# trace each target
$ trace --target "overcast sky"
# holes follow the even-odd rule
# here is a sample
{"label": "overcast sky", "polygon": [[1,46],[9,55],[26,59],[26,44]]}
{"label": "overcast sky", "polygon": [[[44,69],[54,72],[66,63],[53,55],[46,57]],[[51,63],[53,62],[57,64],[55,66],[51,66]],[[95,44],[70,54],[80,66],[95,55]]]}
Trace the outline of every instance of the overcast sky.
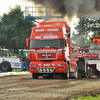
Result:
{"label": "overcast sky", "polygon": [[[28,2],[25,0],[0,0],[0,16],[2,16],[4,12],[5,13],[6,13],[10,10],[9,7],[14,8],[15,5],[20,5],[22,9],[23,12],[25,10],[25,6],[34,6],[34,4],[30,2]],[[71,30],[75,29],[72,27],[74,27],[72,23],[71,28]],[[76,21],[78,20],[73,20],[74,23],[78,22]]]}
{"label": "overcast sky", "polygon": [[25,6],[32,6],[34,5],[30,2],[26,2],[25,0],[0,0],[0,15],[3,15],[3,13],[8,13],[6,12],[10,10],[9,7],[12,7],[13,8],[16,4],[21,6],[23,12],[24,9],[25,11]]}

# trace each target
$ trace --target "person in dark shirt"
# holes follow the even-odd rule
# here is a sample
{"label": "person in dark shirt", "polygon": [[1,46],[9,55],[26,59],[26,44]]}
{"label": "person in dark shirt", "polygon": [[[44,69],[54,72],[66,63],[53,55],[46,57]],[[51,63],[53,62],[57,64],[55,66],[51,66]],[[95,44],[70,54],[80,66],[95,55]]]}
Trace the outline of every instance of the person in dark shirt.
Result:
{"label": "person in dark shirt", "polygon": [[30,63],[30,60],[28,56],[26,56],[25,63],[28,67]]}
{"label": "person in dark shirt", "polygon": [[24,63],[26,64],[24,65],[26,70],[29,70],[30,62],[31,62],[29,58],[29,54],[27,52],[26,57]]}

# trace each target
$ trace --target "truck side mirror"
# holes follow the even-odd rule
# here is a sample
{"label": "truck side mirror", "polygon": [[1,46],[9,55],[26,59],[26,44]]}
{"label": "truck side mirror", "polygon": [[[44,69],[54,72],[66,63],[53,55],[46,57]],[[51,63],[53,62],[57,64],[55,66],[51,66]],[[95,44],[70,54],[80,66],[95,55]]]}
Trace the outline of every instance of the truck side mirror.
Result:
{"label": "truck side mirror", "polygon": [[26,40],[26,47],[29,48],[29,44],[30,40],[29,38],[27,39]]}

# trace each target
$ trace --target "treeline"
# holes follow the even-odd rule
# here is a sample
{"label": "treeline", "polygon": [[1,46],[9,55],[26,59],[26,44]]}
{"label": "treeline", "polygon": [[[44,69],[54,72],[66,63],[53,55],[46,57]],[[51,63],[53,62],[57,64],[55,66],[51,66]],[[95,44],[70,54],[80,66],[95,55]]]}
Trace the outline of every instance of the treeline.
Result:
{"label": "treeline", "polygon": [[[24,11],[21,11],[21,6],[17,5],[13,8],[10,8],[9,12],[8,13],[4,13],[2,17],[0,17],[0,46],[4,47],[8,49],[15,49],[13,50],[24,49],[22,48],[26,47],[26,39],[30,37],[31,32],[31,28],[35,26],[34,22],[31,20],[25,19],[24,15]],[[75,28],[77,32],[78,33],[74,32],[72,33],[71,42],[71,43],[73,46],[88,47],[90,42],[90,37],[94,37],[94,35],[100,35],[100,18],[99,16],[97,20],[96,16],[95,18],[89,17],[79,17],[79,21],[78,24],[76,24]]]}
{"label": "treeline", "polygon": [[24,15],[24,11],[21,11],[21,6],[17,5],[13,8],[10,8],[10,11],[8,13],[4,13],[0,20],[0,46],[4,47],[8,49],[12,49],[16,50],[20,49],[24,49],[25,46],[26,48],[26,39],[30,37],[31,32],[31,28],[35,26],[34,22],[31,21],[33,20],[29,20],[25,19]]}
{"label": "treeline", "polygon": [[73,46],[85,47],[89,47],[90,41],[91,43],[91,38],[95,36],[96,35],[100,35],[100,17],[99,16],[97,17],[79,17],[79,21],[75,26],[75,28],[77,32],[73,32],[72,35],[71,41]]}

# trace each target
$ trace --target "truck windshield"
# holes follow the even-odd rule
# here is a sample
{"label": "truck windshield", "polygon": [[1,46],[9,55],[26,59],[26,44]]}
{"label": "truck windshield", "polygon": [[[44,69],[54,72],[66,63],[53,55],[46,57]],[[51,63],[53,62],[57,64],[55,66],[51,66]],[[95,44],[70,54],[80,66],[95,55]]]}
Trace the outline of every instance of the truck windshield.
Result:
{"label": "truck windshield", "polygon": [[21,56],[25,56],[23,57],[29,56],[30,51],[28,50],[19,50],[19,54],[20,58]]}
{"label": "truck windshield", "polygon": [[90,46],[90,50],[100,50],[100,44],[94,43],[96,44],[92,44],[91,42]]}
{"label": "truck windshield", "polygon": [[89,52],[88,48],[87,50],[74,50],[74,53],[88,53]]}
{"label": "truck windshield", "polygon": [[30,48],[43,47],[59,47],[60,48],[64,47],[65,44],[64,39],[58,39],[54,40],[31,40],[30,43]]}
{"label": "truck windshield", "polygon": [[8,55],[8,51],[6,50],[1,49],[3,50],[1,50],[0,48],[0,56],[3,57],[3,56],[7,57]]}

